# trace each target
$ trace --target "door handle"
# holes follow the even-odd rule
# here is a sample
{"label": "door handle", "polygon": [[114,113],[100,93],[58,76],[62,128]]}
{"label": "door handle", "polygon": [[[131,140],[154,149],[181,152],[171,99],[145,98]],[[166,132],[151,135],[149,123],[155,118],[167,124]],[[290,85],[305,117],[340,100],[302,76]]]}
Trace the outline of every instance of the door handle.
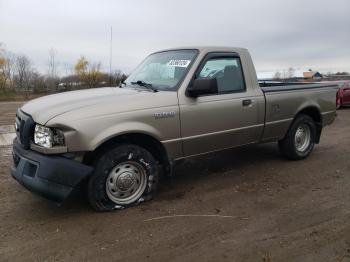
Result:
{"label": "door handle", "polygon": [[252,105],[253,104],[253,100],[250,99],[246,99],[242,101],[242,106],[244,107],[248,107]]}

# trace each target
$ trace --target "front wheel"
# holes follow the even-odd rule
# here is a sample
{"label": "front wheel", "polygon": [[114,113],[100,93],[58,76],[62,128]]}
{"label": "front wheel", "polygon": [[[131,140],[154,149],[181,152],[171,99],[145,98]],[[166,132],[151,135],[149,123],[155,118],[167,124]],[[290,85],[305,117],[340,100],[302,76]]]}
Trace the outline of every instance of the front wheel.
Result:
{"label": "front wheel", "polygon": [[316,136],[316,125],[314,121],[310,116],[306,115],[299,115],[292,124],[288,131],[286,135],[283,139],[278,142],[280,151],[286,158],[294,160],[298,160],[303,159],[309,156],[313,150],[315,144]]}
{"label": "front wheel", "polygon": [[156,162],[152,155],[145,149],[135,145],[127,144],[120,145],[108,151],[99,158],[95,166],[95,170],[89,180],[88,187],[88,196],[91,206],[98,211],[110,211],[116,209],[121,209],[138,204],[141,202],[151,199],[157,185],[158,179],[158,175]]}

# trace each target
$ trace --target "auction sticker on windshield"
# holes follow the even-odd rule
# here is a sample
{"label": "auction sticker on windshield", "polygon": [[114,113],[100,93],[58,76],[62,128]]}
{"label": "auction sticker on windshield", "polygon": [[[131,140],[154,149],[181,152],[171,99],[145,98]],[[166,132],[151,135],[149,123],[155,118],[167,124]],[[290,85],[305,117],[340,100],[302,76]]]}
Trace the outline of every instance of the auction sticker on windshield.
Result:
{"label": "auction sticker on windshield", "polygon": [[190,64],[191,60],[170,60],[167,64],[167,66],[182,67],[186,67]]}

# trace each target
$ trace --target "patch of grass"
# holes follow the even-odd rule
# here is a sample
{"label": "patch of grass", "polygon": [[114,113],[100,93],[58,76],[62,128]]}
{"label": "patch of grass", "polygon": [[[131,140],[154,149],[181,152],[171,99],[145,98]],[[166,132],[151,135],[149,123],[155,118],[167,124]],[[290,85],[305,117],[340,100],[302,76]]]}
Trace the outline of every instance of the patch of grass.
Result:
{"label": "patch of grass", "polygon": [[0,90],[0,101],[16,101],[16,92],[13,90]]}
{"label": "patch of grass", "polygon": [[26,101],[37,98],[43,96],[50,94],[46,92],[37,92],[35,93],[31,92],[27,94],[23,92],[19,92],[18,94],[15,90],[10,90],[6,89],[4,90],[0,90],[0,102],[22,101]]}

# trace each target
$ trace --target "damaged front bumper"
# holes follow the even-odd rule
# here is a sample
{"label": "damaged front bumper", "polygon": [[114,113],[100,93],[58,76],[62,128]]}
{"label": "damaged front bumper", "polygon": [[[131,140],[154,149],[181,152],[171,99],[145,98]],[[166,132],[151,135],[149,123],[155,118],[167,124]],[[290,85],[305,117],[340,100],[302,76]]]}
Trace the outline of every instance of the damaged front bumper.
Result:
{"label": "damaged front bumper", "polygon": [[15,138],[13,146],[13,158],[14,164],[11,168],[11,175],[22,185],[29,190],[41,196],[58,203],[62,203],[80,183],[92,173],[93,168],[73,160],[57,155],[46,155],[38,153],[32,150],[24,149]]}

